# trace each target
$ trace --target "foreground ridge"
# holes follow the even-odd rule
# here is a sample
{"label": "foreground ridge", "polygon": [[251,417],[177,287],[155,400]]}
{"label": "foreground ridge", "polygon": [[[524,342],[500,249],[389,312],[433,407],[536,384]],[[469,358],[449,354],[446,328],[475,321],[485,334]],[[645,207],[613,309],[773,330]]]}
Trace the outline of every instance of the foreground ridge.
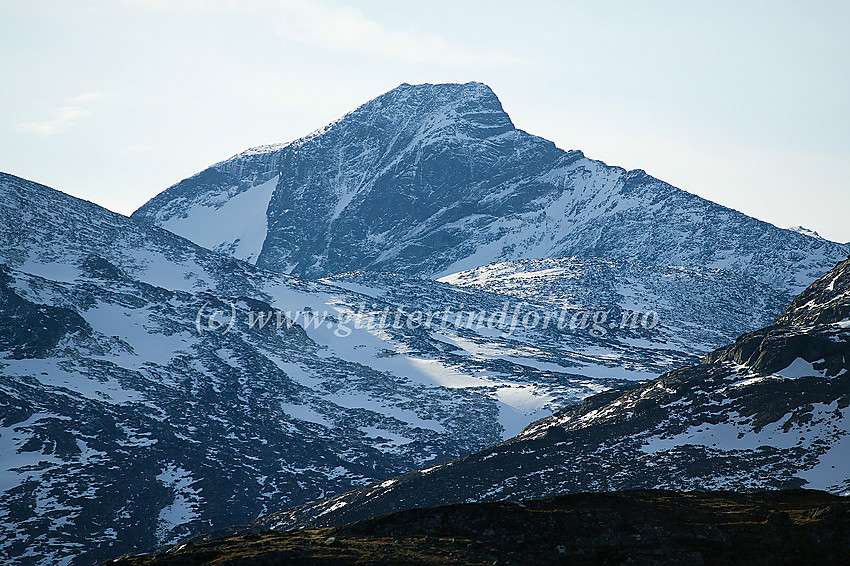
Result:
{"label": "foreground ridge", "polygon": [[160,555],[120,559],[112,563],[124,566],[164,566],[182,564],[227,564],[233,566],[263,564],[488,564],[688,564],[829,564],[842,562],[850,548],[850,500],[817,491],[795,490],[752,494],[726,493],[683,493],[664,491],[633,491],[617,493],[578,494],[518,502],[464,504],[400,512],[337,527],[284,532],[252,532],[211,540],[197,540]]}

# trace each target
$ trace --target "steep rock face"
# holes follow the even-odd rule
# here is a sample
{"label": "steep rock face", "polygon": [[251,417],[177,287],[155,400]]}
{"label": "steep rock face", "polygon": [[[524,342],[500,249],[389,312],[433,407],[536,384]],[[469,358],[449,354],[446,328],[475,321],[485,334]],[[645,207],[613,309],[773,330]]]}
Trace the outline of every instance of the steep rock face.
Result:
{"label": "steep rock face", "polygon": [[407,508],[477,501],[491,501],[546,496],[565,492],[651,488],[696,490],[715,489],[754,490],[805,487],[819,488],[842,494],[850,493],[850,477],[846,466],[850,453],[850,319],[847,314],[850,261],[844,261],[809,287],[771,327],[743,336],[734,344],[709,354],[701,365],[676,370],[626,392],[608,391],[530,425],[513,440],[463,459],[405,475],[346,494],[266,517],[259,524],[279,528],[334,525]]}
{"label": "steep rock face", "polygon": [[[639,170],[628,171],[586,158],[580,151],[563,151],[548,141],[516,129],[494,93],[483,83],[462,84],[404,85],[374,99],[321,130],[288,144],[249,150],[169,188],[135,212],[134,216],[273,270],[308,277],[321,277],[359,269],[435,277],[500,261],[574,256],[729,269],[795,295],[850,252],[849,246],[772,226],[668,185]],[[227,225],[224,235],[212,227]]]}
{"label": "steep rock face", "polygon": [[38,305],[20,296],[10,284],[14,280],[6,267],[0,265],[0,351],[6,352],[6,357],[16,359],[44,357],[53,348],[69,333],[89,334],[91,329],[84,319],[73,310],[47,305]]}

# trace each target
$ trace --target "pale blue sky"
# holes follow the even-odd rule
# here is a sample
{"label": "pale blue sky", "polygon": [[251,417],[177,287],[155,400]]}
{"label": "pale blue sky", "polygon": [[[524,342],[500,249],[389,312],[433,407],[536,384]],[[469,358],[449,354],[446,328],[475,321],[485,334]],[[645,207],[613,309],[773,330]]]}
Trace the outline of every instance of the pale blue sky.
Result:
{"label": "pale blue sky", "polygon": [[850,109],[850,2],[460,2],[316,2],[208,0],[1,1],[0,9],[0,170],[38,181],[126,214],[171,184],[248,147],[298,138],[400,83],[483,81],[492,87],[518,127],[611,164],[642,169],[681,188],[784,227],[801,224],[837,241],[850,241]]}

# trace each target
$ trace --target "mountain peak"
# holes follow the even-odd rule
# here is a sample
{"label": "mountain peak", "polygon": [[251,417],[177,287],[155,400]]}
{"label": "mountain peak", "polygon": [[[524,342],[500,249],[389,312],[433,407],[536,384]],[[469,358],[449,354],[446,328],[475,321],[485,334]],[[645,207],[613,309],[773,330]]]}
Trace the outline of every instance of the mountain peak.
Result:
{"label": "mountain peak", "polygon": [[489,86],[479,82],[462,83],[416,84],[404,83],[364,104],[334,124],[349,124],[353,121],[371,125],[381,123],[402,130],[411,125],[421,128],[449,131],[456,134],[459,127],[475,137],[487,137],[502,134],[515,128],[496,95]]}
{"label": "mountain peak", "polygon": [[473,98],[488,99],[498,101],[498,97],[489,86],[483,83],[475,81],[471,81],[464,83],[427,83],[413,84],[405,82],[401,84],[397,87],[376,98],[380,99],[392,95],[415,93],[422,96],[429,97],[464,98]]}
{"label": "mountain peak", "polygon": [[789,228],[789,230],[803,234],[812,237],[820,239],[825,239],[815,231],[802,226],[796,226]]}
{"label": "mountain peak", "polygon": [[629,171],[585,158],[579,151],[563,151],[549,141],[516,129],[495,93],[483,82],[401,85],[369,101],[324,128],[294,142],[235,157],[170,188],[133,214],[204,245],[272,270],[303,277],[321,277],[361,269],[437,277],[499,261],[577,256],[725,269],[749,276],[784,292],[796,294],[850,252],[846,246],[785,231],[670,186],[638,169]]}

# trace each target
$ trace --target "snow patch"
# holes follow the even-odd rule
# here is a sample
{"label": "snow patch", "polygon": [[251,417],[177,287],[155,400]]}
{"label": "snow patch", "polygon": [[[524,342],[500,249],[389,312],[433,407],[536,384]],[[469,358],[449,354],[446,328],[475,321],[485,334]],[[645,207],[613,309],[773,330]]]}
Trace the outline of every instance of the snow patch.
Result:
{"label": "snow patch", "polygon": [[273,193],[278,184],[279,176],[275,176],[267,182],[254,186],[223,202],[214,201],[196,205],[188,210],[183,217],[173,217],[161,223],[161,227],[186,238],[201,246],[223,252],[251,263],[256,263],[267,235],[267,223],[266,212]]}

